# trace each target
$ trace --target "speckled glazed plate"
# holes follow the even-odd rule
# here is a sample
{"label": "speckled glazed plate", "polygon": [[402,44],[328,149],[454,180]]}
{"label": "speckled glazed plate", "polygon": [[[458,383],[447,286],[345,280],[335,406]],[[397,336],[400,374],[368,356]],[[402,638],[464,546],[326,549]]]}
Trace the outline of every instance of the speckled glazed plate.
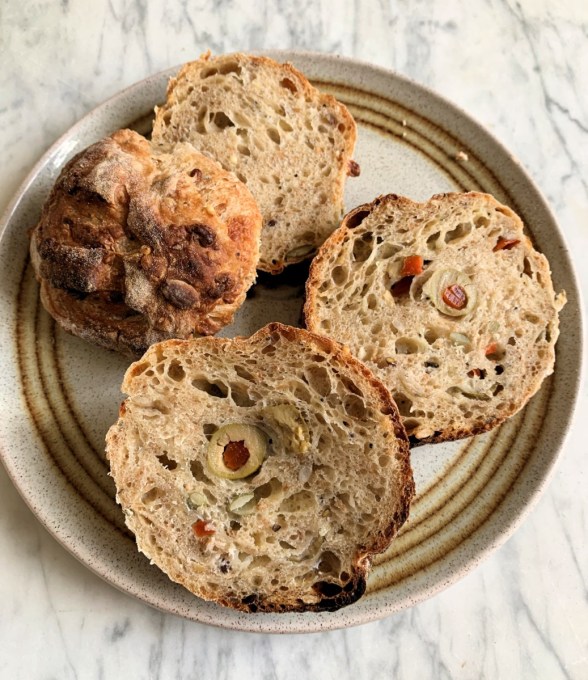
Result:
{"label": "speckled glazed plate", "polygon": [[[566,289],[569,301],[561,316],[562,334],[558,343],[556,371],[520,415],[490,433],[462,442],[417,448],[412,456],[418,493],[408,522],[389,550],[376,559],[366,595],[358,603],[331,614],[242,614],[200,600],[170,580],[137,551],[132,536],[125,527],[104,456],[104,435],[116,418],[121,395],[119,389],[128,361],[63,333],[42,309],[28,257],[27,230],[36,222],[43,202],[63,163],[76,152],[118,128],[130,126],[147,133],[153,106],[164,99],[166,82],[176,69],[155,75],[120,93],[82,119],[49,150],[29,175],[4,217],[0,247],[1,304],[0,441],[3,461],[15,485],[46,528],[81,561],[113,585],[165,611],[223,627],[264,632],[306,632],[350,626],[380,618],[428,598],[466,574],[511,535],[545,487],[563,445],[578,389],[582,338],[577,286],[563,239],[542,196],[515,160],[483,129],[454,106],[425,89],[390,72],[364,64],[323,55],[282,52],[270,55],[294,63],[321,89],[336,96],[348,106],[360,127],[355,158],[362,167],[361,177],[348,181],[346,208],[372,200],[377,194],[393,192],[421,200],[435,193],[453,190],[487,190],[520,213],[537,247],[549,257],[556,290]],[[298,324],[305,268],[299,267],[276,279],[262,278],[225,335],[249,334],[271,320]]]}

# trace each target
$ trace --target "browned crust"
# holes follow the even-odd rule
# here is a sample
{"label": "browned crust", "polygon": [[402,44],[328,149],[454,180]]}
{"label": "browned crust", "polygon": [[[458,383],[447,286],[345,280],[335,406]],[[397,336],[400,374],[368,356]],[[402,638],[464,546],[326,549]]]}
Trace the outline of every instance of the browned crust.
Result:
{"label": "browned crust", "polygon": [[[370,540],[369,544],[358,547],[350,580],[343,587],[330,582],[324,582],[317,592],[323,597],[315,603],[305,603],[298,600],[278,601],[273,597],[253,594],[245,598],[237,598],[200,588],[200,594],[205,598],[244,612],[265,612],[272,613],[333,611],[357,601],[364,593],[373,555],[385,551],[400,528],[408,518],[410,505],[415,493],[415,486],[411,467],[409,442],[396,406],[389,392],[367,367],[351,355],[347,348],[328,338],[303,329],[288,326],[275,322],[269,324],[250,337],[224,338],[201,338],[196,341],[216,349],[238,344],[243,350],[266,343],[268,338],[274,342],[280,337],[290,341],[312,346],[330,355],[332,360],[363,379],[366,383],[379,407],[380,412],[388,418],[395,434],[397,445],[395,457],[399,464],[398,472],[400,496],[397,500],[393,515],[384,529]],[[169,340],[151,346],[141,361],[141,365],[151,357],[161,355],[165,348],[173,347],[181,351],[182,346],[189,346],[190,340]],[[132,380],[142,372],[135,363],[127,371],[121,388],[127,393],[133,393]],[[169,576],[191,590],[190,584],[179,571]],[[117,430],[109,433],[109,449],[116,446]],[[125,409],[121,408],[119,423],[125,416]]]}
{"label": "browned crust", "polygon": [[[448,199],[457,204],[464,204],[474,201],[483,201],[498,208],[523,229],[523,224],[519,216],[509,208],[498,202],[492,195],[479,192],[462,193],[448,192],[433,195],[429,200],[419,203],[400,195],[392,194],[378,196],[372,202],[360,205],[350,211],[344,218],[340,226],[325,242],[312,262],[305,288],[305,302],[302,313],[304,325],[310,330],[318,332],[316,305],[317,301],[317,289],[323,279],[323,270],[332,253],[338,249],[350,229],[357,227],[374,209],[382,205],[395,204],[402,208],[411,208],[430,205],[436,201],[447,201]],[[504,409],[500,415],[496,414],[489,415],[483,420],[466,429],[449,427],[439,431],[428,437],[420,438],[411,435],[409,439],[411,446],[417,446],[452,441],[488,432],[504,422],[522,409],[528,401],[540,388],[543,377],[538,376],[518,403]],[[551,279],[547,261],[538,262],[547,281]],[[535,252],[528,237],[525,243],[531,251]]]}
{"label": "browned crust", "polygon": [[190,145],[180,145],[173,155],[153,152],[149,142],[131,130],[122,130],[84,150],[65,165],[44,207],[39,222],[31,234],[31,260],[42,289],[42,299],[48,311],[68,331],[98,345],[132,355],[140,354],[152,342],[171,337],[186,337],[214,333],[229,322],[254,280],[259,251],[261,217],[256,203],[246,187],[212,160],[196,152]]}

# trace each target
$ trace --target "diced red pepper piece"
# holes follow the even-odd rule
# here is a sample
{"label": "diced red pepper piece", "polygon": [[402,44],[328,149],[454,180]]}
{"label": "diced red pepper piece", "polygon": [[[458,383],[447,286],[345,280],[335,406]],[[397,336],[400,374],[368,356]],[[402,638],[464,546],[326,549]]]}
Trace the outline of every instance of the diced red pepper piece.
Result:
{"label": "diced red pepper piece", "polygon": [[498,241],[493,249],[493,253],[500,250],[509,250],[519,244],[521,240],[515,239],[507,239],[502,237],[498,239]]}
{"label": "diced red pepper piece", "polygon": [[193,533],[196,537],[201,538],[211,536],[215,534],[215,529],[206,521],[199,518],[192,526]]}
{"label": "diced red pepper piece", "polygon": [[412,255],[405,258],[403,264],[400,274],[403,277],[420,275],[423,271],[423,266],[424,262],[423,257],[416,255]]}
{"label": "diced red pepper piece", "polygon": [[485,356],[488,357],[492,355],[497,354],[496,353],[498,349],[498,344],[495,342],[491,342],[485,349]]}

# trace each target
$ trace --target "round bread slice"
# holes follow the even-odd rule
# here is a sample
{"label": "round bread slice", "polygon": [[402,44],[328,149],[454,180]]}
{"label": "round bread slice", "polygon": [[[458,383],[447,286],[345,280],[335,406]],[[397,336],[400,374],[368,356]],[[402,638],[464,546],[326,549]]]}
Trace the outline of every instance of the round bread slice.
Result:
{"label": "round bread slice", "polygon": [[396,408],[387,390],[348,351],[331,341],[303,330],[273,323],[246,339],[203,338],[191,341],[169,341],[155,345],[127,371],[122,388],[129,396],[121,407],[119,420],[107,434],[107,454],[128,527],[135,533],[139,549],[175,581],[198,596],[239,610],[272,612],[333,610],[357,600],[364,592],[372,555],[385,549],[407,517],[414,490],[407,439]]}
{"label": "round bread slice", "polygon": [[555,295],[546,258],[535,251],[517,214],[485,193],[440,194],[421,204],[395,195],[383,196],[350,212],[313,261],[307,285],[304,313],[307,327],[347,345],[355,356],[366,363],[391,391],[413,443],[437,442],[461,438],[491,429],[522,408],[554,368],[554,348],[558,335],[558,312],[565,302],[565,294]]}
{"label": "round bread slice", "polygon": [[248,189],[211,159],[195,151],[189,144],[177,145],[172,155],[153,148],[147,140],[131,130],[121,130],[84,150],[66,163],[43,209],[41,218],[31,235],[31,259],[41,287],[41,298],[46,309],[67,331],[105,347],[138,356],[152,343],[169,338],[212,334],[230,322],[255,279],[262,217]]}
{"label": "round bread slice", "polygon": [[308,258],[339,224],[343,209],[343,192],[346,175],[359,175],[359,166],[351,160],[356,138],[356,125],[345,106],[331,96],[322,94],[296,69],[268,58],[237,53],[213,57],[209,54],[183,66],[176,77],[170,80],[165,104],[157,109],[152,138],[155,143],[169,147],[178,142],[189,141],[200,151],[218,160],[225,169],[233,171],[247,185],[258,202],[263,218],[260,270],[279,273],[285,266]]}

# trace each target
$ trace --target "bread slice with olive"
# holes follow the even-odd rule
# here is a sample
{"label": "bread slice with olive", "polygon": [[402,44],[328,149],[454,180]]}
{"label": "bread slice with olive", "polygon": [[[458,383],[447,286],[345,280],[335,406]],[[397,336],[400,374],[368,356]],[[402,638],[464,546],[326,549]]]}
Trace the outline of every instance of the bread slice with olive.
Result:
{"label": "bread slice with olive", "polygon": [[247,339],[204,338],[186,341],[173,340],[154,345],[126,373],[122,390],[129,395],[121,407],[119,420],[107,434],[107,454],[128,527],[135,533],[139,549],[175,581],[198,596],[239,610],[267,612],[333,610],[356,601],[364,592],[372,555],[385,549],[407,517],[414,490],[407,438],[391,395],[365,367],[334,341],[274,322]]}
{"label": "bread slice with olive", "polygon": [[343,211],[343,193],[346,176],[359,174],[359,167],[352,159],[356,138],[356,125],[346,107],[331,96],[319,92],[302,73],[289,64],[281,64],[269,58],[238,53],[212,57],[209,52],[196,61],[186,64],[169,83],[166,102],[156,110],[152,139],[157,144],[168,148],[179,142],[190,142],[201,152],[214,158],[227,170],[234,172],[248,187],[259,204],[263,219],[260,269],[277,274],[286,266],[308,258],[339,224]]}
{"label": "bread slice with olive", "polygon": [[554,368],[554,348],[558,335],[558,313],[565,302],[565,294],[555,295],[547,259],[535,250],[523,230],[521,218],[488,194],[473,193],[436,195],[423,204],[395,195],[385,195],[348,213],[339,229],[323,245],[311,266],[304,312],[307,327],[347,345],[355,356],[372,369],[393,394],[413,444],[457,439],[490,430],[523,407]]}

